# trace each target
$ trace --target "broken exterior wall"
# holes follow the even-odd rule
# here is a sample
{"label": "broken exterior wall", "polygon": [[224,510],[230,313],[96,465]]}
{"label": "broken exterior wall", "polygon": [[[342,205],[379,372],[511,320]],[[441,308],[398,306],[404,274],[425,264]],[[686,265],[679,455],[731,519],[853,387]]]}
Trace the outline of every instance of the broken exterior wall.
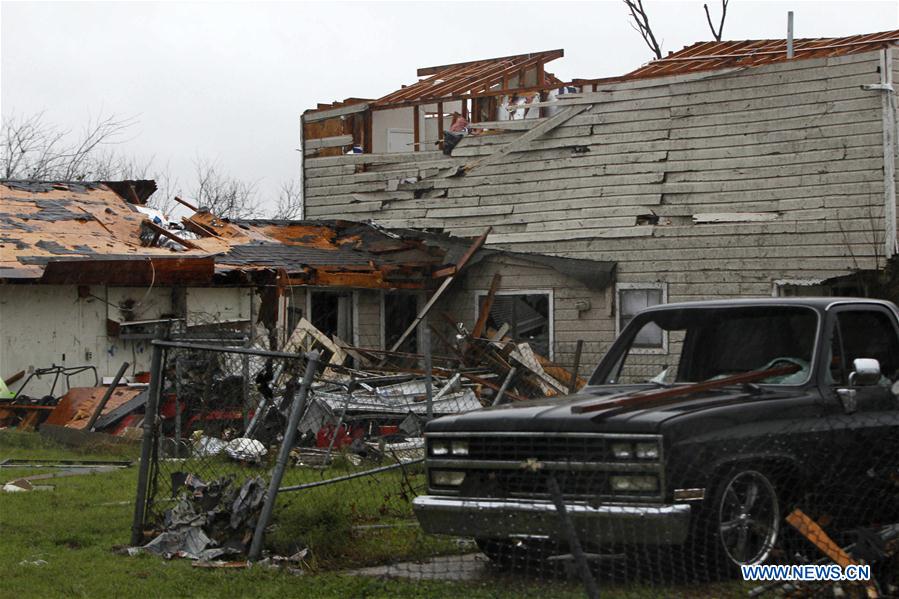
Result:
{"label": "broken exterior wall", "polygon": [[547,267],[541,267],[509,256],[493,256],[470,267],[458,285],[453,287],[435,307],[431,321],[436,326],[444,327],[444,320],[437,315],[443,310],[465,324],[470,332],[477,318],[477,297],[489,291],[495,273],[501,275],[500,292],[518,291],[530,293],[547,291],[551,293],[553,350],[552,359],[561,364],[571,366],[576,343],[579,339],[585,341],[580,368],[581,377],[589,374],[598,362],[602,352],[614,338],[615,331],[609,320],[609,294],[605,291],[590,290],[578,282]]}
{"label": "broken exterior wall", "polygon": [[[309,218],[339,217],[370,218],[388,226],[440,227],[458,235],[476,235],[489,223],[495,228],[487,243],[521,251],[617,261],[619,282],[664,284],[670,301],[724,296],[771,295],[775,280],[823,279],[882,264],[884,186],[883,181],[882,115],[879,94],[861,89],[862,84],[879,82],[880,51],[833,58],[800,60],[742,70],[623,83],[602,88],[600,101],[555,129],[491,164],[473,168],[463,177],[442,177],[455,167],[489,155],[520,136],[521,131],[465,139],[449,159],[433,152],[384,157],[367,155],[306,160],[306,204]],[[417,175],[424,180],[406,185],[399,179]]]}
{"label": "broken exterior wall", "polygon": [[[150,341],[146,339],[130,339],[108,334],[107,321],[123,322],[187,316],[188,324],[249,320],[255,311],[250,302],[258,302],[251,288],[189,288],[155,287],[151,288],[94,286],[82,287],[81,297],[77,285],[0,285],[0,376],[9,376],[18,372],[58,365],[69,366],[94,365],[100,377],[113,375],[125,360],[131,364],[127,374],[150,370]],[[38,397],[50,391],[52,378],[32,379],[24,393]],[[72,378],[72,386],[94,386],[93,374],[83,373]],[[59,381],[57,395],[65,391],[64,382]],[[16,391],[24,379],[10,388]]]}
{"label": "broken exterior wall", "polygon": [[187,320],[189,325],[243,321],[250,321],[254,314],[253,303],[255,294],[251,288],[238,288],[216,287],[214,288],[187,288],[186,293],[186,300]]}
{"label": "broken exterior wall", "polygon": [[[20,371],[50,367],[54,364],[66,366],[95,365],[100,377],[113,375],[125,360],[133,365],[129,372],[149,371],[150,359],[149,340],[124,340],[107,336],[107,318],[118,321],[124,320],[119,305],[122,300],[132,299],[139,303],[135,311],[135,319],[153,319],[171,311],[171,288],[155,288],[148,294],[145,288],[109,288],[91,285],[90,293],[98,297],[79,298],[77,286],[36,285],[0,285],[0,330],[3,334],[0,340],[0,376],[9,376]],[[49,377],[31,380],[24,392],[31,396],[39,397],[49,392],[53,380]],[[84,373],[72,378],[72,386],[94,386],[93,374]],[[65,391],[63,380],[57,386],[57,395]],[[11,389],[18,389],[24,379]]]}

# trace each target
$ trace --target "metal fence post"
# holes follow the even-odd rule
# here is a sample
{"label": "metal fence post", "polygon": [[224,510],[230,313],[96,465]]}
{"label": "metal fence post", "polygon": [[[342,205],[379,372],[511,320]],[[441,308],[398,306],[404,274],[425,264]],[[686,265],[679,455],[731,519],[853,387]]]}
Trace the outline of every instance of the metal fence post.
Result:
{"label": "metal fence post", "polygon": [[560,488],[557,481],[553,475],[548,475],[547,480],[547,486],[559,517],[564,538],[568,540],[571,553],[579,572],[589,599],[599,599],[599,589],[591,572],[572,521],[568,515]]}
{"label": "metal fence post", "polygon": [[426,391],[426,415],[429,422],[433,417],[433,390],[432,367],[431,340],[431,332],[425,317],[421,333],[422,339],[422,352],[424,356],[425,385]]}
{"label": "metal fence post", "polygon": [[143,539],[143,526],[146,509],[148,482],[150,469],[150,463],[154,441],[155,429],[159,398],[161,391],[163,374],[162,369],[162,360],[164,348],[154,343],[152,352],[150,381],[143,425],[143,437],[142,441],[133,521],[132,526],[131,545],[135,546],[141,543]]}
{"label": "metal fence post", "polygon": [[248,557],[252,561],[258,560],[261,554],[264,532],[269,523],[276,498],[296,435],[301,416],[305,409],[308,393],[319,362],[319,352],[314,350],[307,354],[308,361],[299,393],[294,395],[288,422],[262,510],[259,517],[253,537]]}
{"label": "metal fence post", "polygon": [[582,339],[577,340],[573,364],[571,374],[571,379],[569,384],[568,393],[573,394],[578,390],[577,386],[577,382],[584,340]]}

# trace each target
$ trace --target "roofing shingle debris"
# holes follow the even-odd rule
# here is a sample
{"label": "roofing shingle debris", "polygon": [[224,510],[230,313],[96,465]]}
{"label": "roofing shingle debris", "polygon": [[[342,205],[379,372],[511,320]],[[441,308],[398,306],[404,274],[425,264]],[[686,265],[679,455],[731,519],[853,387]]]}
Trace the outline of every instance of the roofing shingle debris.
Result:
{"label": "roofing shingle debris", "polygon": [[[202,209],[183,219],[176,231],[152,220],[143,204],[156,185],[153,181],[113,182],[44,182],[0,181],[0,282],[108,284],[205,284],[268,281],[275,272],[287,276],[287,284],[377,288],[429,289],[436,287],[434,273],[454,264],[471,244],[471,240],[413,230],[388,230],[370,224],[345,221],[226,220]],[[482,248],[473,257],[472,264],[490,255],[507,254],[552,267],[591,285],[607,286],[615,264],[610,263],[539,256]],[[127,262],[130,268],[109,268]]]}

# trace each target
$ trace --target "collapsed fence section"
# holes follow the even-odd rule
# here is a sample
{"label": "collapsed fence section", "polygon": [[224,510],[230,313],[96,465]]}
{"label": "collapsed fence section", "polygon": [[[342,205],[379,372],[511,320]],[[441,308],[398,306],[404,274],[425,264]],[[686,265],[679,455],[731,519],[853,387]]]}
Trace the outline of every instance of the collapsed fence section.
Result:
{"label": "collapsed fence section", "polygon": [[[147,547],[154,552],[208,560],[244,554],[255,560],[266,550],[295,555],[298,546],[312,548],[308,536],[332,540],[345,522],[348,531],[417,527],[411,508],[413,498],[424,490],[422,430],[429,418],[481,408],[472,390],[462,385],[459,378],[435,376],[430,391],[419,375],[371,373],[362,380],[338,371],[315,351],[296,354],[241,347],[155,340],[131,545]],[[346,567],[383,561],[388,555],[336,559],[323,544],[307,558],[326,567]],[[333,490],[344,491],[348,483],[366,488],[349,503],[341,496],[319,504],[306,501],[305,493],[327,496]],[[302,503],[290,499],[302,495]]]}

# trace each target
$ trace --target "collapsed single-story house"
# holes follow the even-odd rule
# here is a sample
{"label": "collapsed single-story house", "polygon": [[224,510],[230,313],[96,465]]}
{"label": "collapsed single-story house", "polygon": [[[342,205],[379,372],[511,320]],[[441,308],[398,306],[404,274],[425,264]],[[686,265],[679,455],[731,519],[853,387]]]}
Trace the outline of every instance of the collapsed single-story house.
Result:
{"label": "collapsed single-story house", "polygon": [[[95,366],[100,377],[111,377],[126,360],[134,373],[149,369],[149,341],[155,336],[169,334],[199,338],[221,336],[224,327],[246,343],[277,349],[303,317],[327,336],[352,346],[381,349],[393,347],[432,295],[442,290],[432,309],[434,323],[441,312],[453,313],[471,310],[470,302],[489,291],[495,275],[530,278],[545,290],[560,289],[558,293],[498,297],[494,304],[495,320],[512,323],[508,335],[528,341],[551,358],[553,327],[565,326],[549,317],[563,309],[574,316],[581,307],[601,302],[614,279],[614,262],[549,257],[480,247],[485,237],[470,239],[406,229],[391,230],[353,221],[227,221],[199,208],[175,229],[156,222],[144,204],[155,189],[153,181],[85,182],[2,181],[0,191],[0,377],[53,366]],[[30,395],[48,392],[53,376],[31,382]],[[72,378],[71,385],[94,385],[93,372],[85,371]],[[418,353],[419,338],[413,333],[399,349]]]}
{"label": "collapsed single-story house", "polygon": [[[619,77],[560,81],[544,68],[564,54],[557,50],[418,69],[419,80],[379,99],[353,98],[307,111],[302,115],[304,217],[369,219],[386,227],[415,226],[466,236],[492,226],[487,247],[617,263],[615,292],[579,311],[554,303],[555,345],[583,338],[603,350],[638,309],[661,302],[738,296],[843,295],[864,293],[854,273],[879,270],[897,252],[896,177],[897,106],[894,83],[899,79],[899,30],[840,38],[699,42]],[[467,118],[471,130],[447,155],[440,151],[452,111]],[[540,293],[544,282],[524,276],[504,278],[503,289],[519,294]],[[664,355],[668,350],[668,337],[660,330],[644,351]],[[465,318],[478,318],[473,291]],[[558,324],[576,318],[578,326]]]}

